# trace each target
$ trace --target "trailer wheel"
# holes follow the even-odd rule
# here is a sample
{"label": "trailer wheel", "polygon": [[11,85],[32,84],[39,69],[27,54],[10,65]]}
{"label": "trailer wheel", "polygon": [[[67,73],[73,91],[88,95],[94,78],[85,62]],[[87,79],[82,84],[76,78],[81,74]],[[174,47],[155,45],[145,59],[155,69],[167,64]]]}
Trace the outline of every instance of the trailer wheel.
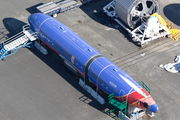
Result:
{"label": "trailer wheel", "polygon": [[59,15],[56,13],[51,16],[54,18],[55,18]]}

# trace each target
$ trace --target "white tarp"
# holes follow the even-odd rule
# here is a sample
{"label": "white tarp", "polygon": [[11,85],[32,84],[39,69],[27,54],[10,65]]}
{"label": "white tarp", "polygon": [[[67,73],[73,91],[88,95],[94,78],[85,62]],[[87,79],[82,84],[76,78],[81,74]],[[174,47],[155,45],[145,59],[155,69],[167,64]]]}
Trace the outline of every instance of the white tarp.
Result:
{"label": "white tarp", "polygon": [[179,55],[175,57],[174,62],[175,63],[169,63],[164,65],[162,64],[158,66],[166,70],[167,71],[172,73],[176,73],[180,72],[180,55]]}

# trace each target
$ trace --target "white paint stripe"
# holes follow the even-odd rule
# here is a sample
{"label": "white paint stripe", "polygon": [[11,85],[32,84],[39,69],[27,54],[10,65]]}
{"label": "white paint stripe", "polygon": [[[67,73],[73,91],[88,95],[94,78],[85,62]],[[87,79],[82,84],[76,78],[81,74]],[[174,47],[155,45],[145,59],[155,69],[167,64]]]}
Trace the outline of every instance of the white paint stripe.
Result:
{"label": "white paint stripe", "polygon": [[123,76],[119,74],[120,77],[128,84],[136,91],[141,95],[146,98],[148,98],[146,94],[141,90],[133,83]]}

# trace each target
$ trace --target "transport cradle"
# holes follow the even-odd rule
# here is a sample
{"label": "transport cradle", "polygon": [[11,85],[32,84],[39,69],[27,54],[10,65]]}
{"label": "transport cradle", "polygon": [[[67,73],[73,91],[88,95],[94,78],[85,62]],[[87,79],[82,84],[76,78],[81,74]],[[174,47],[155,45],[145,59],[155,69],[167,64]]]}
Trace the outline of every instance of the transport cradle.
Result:
{"label": "transport cradle", "polygon": [[[140,9],[140,5],[134,6],[133,10],[132,10],[130,14],[128,11],[127,15],[128,14],[127,16],[137,17],[139,21],[140,22],[123,21],[124,20],[124,16],[122,14],[122,19],[120,15],[121,14],[117,14],[122,12],[121,9],[126,6],[119,6],[119,3],[123,4],[125,4],[121,2],[124,0],[113,0],[113,1],[106,5],[103,9],[103,10],[107,15],[108,16],[112,18],[131,35],[133,41],[139,43],[141,47],[143,47],[151,41],[161,38],[170,37],[172,40],[177,41],[177,40],[180,36],[180,30],[175,29],[175,27],[169,22],[165,20],[158,14],[158,10],[157,11],[153,11],[154,13],[150,14],[145,14],[146,12],[143,14],[140,13],[144,11],[138,10]],[[154,3],[152,3],[152,10],[153,8],[156,10],[156,6],[157,4],[157,8],[159,8],[156,0],[154,0]],[[142,2],[143,1],[139,2],[137,0],[137,4]],[[151,13],[151,9],[149,9],[149,12]],[[131,23],[133,23],[132,27],[131,25],[130,22]],[[127,26],[125,23],[127,22]],[[134,24],[137,23],[136,26]],[[140,15],[139,16],[139,17],[136,16]],[[139,22],[140,24],[140,25],[138,24]],[[144,16],[141,16],[142,15]]]}

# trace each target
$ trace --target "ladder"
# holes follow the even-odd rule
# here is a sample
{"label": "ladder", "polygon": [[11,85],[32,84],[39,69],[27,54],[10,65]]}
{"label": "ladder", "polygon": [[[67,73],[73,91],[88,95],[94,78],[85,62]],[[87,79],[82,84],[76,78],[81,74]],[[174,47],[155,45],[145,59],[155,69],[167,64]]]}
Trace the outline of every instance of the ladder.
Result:
{"label": "ladder", "polygon": [[0,60],[2,60],[6,59],[6,57],[11,55],[15,53],[18,49],[23,47],[27,47],[31,48],[33,44],[31,43],[34,41],[38,38],[37,33],[32,31],[33,30],[31,30],[29,25],[24,25],[23,27],[23,31],[22,31],[19,33],[0,43]]}

